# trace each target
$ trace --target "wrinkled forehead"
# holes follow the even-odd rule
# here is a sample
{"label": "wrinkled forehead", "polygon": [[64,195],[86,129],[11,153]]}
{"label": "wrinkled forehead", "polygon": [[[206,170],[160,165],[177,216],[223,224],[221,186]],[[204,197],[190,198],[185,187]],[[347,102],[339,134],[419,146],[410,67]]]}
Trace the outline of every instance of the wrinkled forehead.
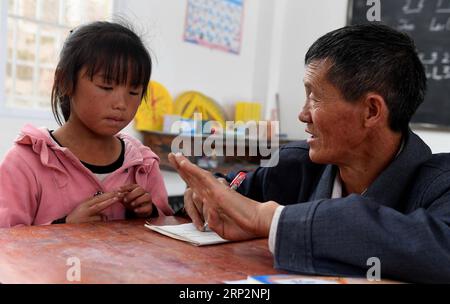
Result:
{"label": "wrinkled forehead", "polygon": [[305,68],[305,74],[303,80],[304,84],[307,85],[311,85],[315,84],[319,82],[322,82],[327,80],[328,73],[330,70],[333,64],[331,60],[329,59],[322,59],[318,60],[314,60],[307,64]]}

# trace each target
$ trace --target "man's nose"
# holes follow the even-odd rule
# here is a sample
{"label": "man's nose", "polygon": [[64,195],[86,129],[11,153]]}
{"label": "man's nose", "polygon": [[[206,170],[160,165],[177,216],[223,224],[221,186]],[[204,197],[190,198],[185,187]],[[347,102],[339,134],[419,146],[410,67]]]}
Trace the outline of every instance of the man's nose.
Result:
{"label": "man's nose", "polygon": [[311,117],[310,106],[308,102],[306,102],[298,116],[298,118],[301,122],[306,123],[311,123]]}

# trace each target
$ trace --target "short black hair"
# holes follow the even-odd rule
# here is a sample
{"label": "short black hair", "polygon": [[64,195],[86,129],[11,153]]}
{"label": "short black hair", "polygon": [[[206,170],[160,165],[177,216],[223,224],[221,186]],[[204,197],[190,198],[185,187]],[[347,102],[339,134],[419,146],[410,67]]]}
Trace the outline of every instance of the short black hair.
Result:
{"label": "short black hair", "polygon": [[419,106],[423,102],[426,90],[426,77],[423,65],[418,57],[414,41],[407,35],[379,23],[361,25],[351,25],[330,32],[318,39],[309,49],[305,57],[305,66],[316,60],[331,59],[331,66],[327,74],[327,79],[340,90],[343,96],[347,101],[352,102],[359,100],[366,93],[375,92],[383,96],[389,110],[389,127],[396,132],[403,132],[408,129],[411,118]]}
{"label": "short black hair", "polygon": [[82,68],[86,68],[86,75],[92,80],[94,75],[102,70],[105,81],[110,82],[114,81],[118,84],[126,84],[129,78],[133,86],[143,85],[143,93],[141,97],[145,98],[152,71],[152,61],[149,53],[141,39],[134,31],[131,26],[124,23],[97,21],[79,27],[71,31],[62,48],[59,61],[56,69],[52,92],[51,101],[53,114],[58,123],[62,126],[61,112],[65,122],[70,118],[70,99],[75,90],[79,73]]}

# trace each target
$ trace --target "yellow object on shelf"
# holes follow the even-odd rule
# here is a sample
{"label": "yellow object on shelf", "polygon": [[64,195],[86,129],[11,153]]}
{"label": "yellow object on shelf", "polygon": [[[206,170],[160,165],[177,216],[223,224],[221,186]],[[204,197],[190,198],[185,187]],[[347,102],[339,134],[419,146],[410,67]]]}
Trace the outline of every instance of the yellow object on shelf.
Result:
{"label": "yellow object on shelf", "polygon": [[147,93],[147,100],[143,99],[141,104],[139,107],[135,117],[135,128],[140,131],[162,131],[164,123],[164,115],[173,113],[173,100],[168,90],[161,84],[155,81],[150,81]]}
{"label": "yellow object on shelf", "polygon": [[177,114],[186,119],[194,119],[194,114],[198,113],[202,115],[202,120],[207,121],[217,121],[223,128],[225,125],[226,116],[220,105],[218,104],[212,99],[199,92],[193,91],[188,91],[179,96],[175,101],[174,108],[174,114]]}
{"label": "yellow object on shelf", "polygon": [[260,121],[261,119],[261,104],[257,102],[237,102],[235,105],[235,121],[240,121],[244,122],[253,121]]}

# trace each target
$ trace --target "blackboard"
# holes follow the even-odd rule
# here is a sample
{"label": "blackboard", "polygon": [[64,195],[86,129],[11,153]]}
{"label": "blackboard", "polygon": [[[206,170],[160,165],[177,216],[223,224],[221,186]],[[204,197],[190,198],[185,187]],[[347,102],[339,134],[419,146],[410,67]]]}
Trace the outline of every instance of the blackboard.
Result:
{"label": "blackboard", "polygon": [[[425,68],[428,84],[428,88],[424,103],[420,106],[411,123],[433,128],[450,127],[450,0],[349,0],[347,24],[363,24],[371,22],[378,17],[380,22],[408,34],[415,40],[419,56]],[[379,16],[374,10],[379,3]]]}

